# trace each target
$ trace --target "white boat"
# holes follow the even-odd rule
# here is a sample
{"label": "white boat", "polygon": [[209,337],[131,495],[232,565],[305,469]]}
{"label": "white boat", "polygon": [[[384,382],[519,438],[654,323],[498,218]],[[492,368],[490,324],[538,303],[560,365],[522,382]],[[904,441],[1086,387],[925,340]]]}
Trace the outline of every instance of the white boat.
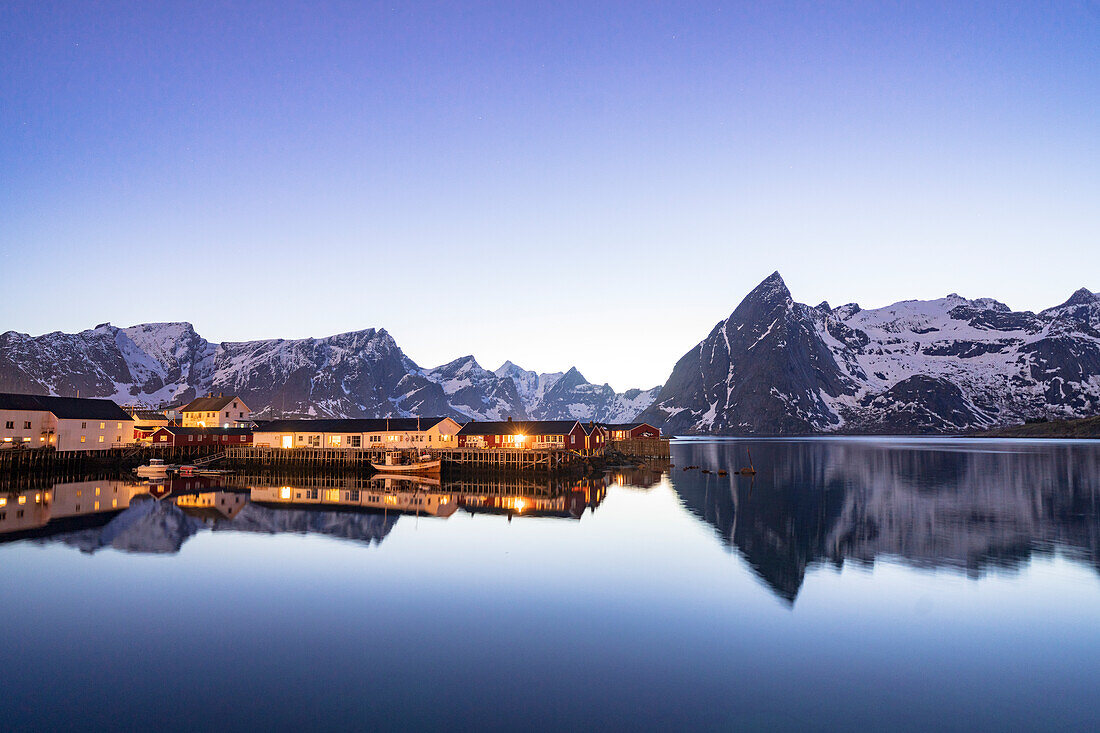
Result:
{"label": "white boat", "polygon": [[169,467],[165,463],[163,459],[152,458],[148,464],[136,467],[134,471],[138,476],[157,477],[166,475]]}
{"label": "white boat", "polygon": [[424,454],[409,456],[399,450],[385,453],[385,462],[381,464],[371,463],[372,468],[381,473],[394,474],[439,473],[441,469],[441,459],[432,459],[431,454]]}

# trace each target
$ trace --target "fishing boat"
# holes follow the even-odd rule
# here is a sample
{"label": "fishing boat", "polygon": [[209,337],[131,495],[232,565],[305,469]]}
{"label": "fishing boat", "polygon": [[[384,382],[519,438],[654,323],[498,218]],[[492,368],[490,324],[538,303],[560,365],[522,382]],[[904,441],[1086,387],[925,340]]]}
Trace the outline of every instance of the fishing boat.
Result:
{"label": "fishing boat", "polygon": [[441,468],[441,459],[435,459],[428,453],[417,454],[400,451],[390,451],[385,454],[384,463],[379,464],[371,462],[371,466],[378,472],[390,474],[408,474],[423,473],[430,474],[439,473]]}
{"label": "fishing boat", "polygon": [[153,458],[146,464],[135,468],[134,471],[138,476],[149,477],[156,477],[165,476],[169,468],[165,463],[163,459]]}

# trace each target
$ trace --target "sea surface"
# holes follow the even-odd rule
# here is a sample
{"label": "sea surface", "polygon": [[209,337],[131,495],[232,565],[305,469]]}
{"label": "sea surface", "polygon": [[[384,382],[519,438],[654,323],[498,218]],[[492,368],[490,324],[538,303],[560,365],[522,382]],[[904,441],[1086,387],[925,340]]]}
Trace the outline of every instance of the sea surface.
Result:
{"label": "sea surface", "polygon": [[[584,481],[485,478],[422,483],[337,477],[256,475],[143,484],[116,477],[30,477],[0,487],[0,730],[349,730],[378,729],[739,730],[1100,730],[1100,442],[857,439],[674,441],[672,465],[618,472]],[[734,475],[751,458],[756,477]]]}

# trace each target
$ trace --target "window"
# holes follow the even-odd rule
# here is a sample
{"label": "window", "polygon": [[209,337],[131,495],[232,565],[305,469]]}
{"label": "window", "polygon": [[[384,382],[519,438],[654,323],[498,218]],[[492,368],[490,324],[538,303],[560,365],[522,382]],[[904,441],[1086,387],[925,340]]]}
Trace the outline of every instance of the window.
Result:
{"label": "window", "polygon": [[31,429],[31,422],[29,421],[25,421],[24,424],[24,429]]}
{"label": "window", "polygon": [[117,424],[117,429],[122,429],[122,424],[123,423],[119,422]]}
{"label": "window", "polygon": [[81,429],[86,429],[87,425],[87,423],[86,422],[82,422],[81,425]]}
{"label": "window", "polygon": [[[159,440],[161,441],[159,442],[167,442],[168,438],[167,435],[161,435]],[[82,441],[83,443],[83,439],[82,437]]]}
{"label": "window", "polygon": [[103,443],[104,441],[104,437],[105,436],[101,435],[99,436],[98,437],[98,443]]}
{"label": "window", "polygon": [[574,435],[570,435],[570,443],[573,444],[576,442],[576,436]]}
{"label": "window", "polygon": [[6,429],[14,429],[14,421],[7,421],[5,425]]}
{"label": "window", "polygon": [[104,430],[105,428],[105,422],[100,422],[99,428],[100,430]]}
{"label": "window", "polygon": [[188,442],[193,442],[194,436],[192,435],[188,435]]}
{"label": "window", "polygon": [[117,443],[121,443],[122,441],[122,437],[121,435],[117,435],[116,437],[116,441]]}
{"label": "window", "polygon": [[80,443],[82,443],[82,444],[86,442],[86,436],[82,435],[81,437],[80,435]]}

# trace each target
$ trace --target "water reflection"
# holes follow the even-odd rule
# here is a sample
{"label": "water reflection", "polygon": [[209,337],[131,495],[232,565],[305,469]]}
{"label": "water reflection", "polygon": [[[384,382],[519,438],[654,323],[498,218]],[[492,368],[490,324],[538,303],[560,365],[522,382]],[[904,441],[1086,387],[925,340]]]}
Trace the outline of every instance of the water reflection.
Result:
{"label": "water reflection", "polygon": [[[736,550],[775,593],[793,604],[809,569],[822,562],[841,567],[846,560],[868,565],[885,558],[921,568],[951,568],[975,578],[994,568],[1016,569],[1036,555],[1062,553],[1100,570],[1100,449],[1087,443],[1031,444],[981,441],[807,440],[679,444],[673,457],[679,466],[698,465],[715,473],[672,469],[669,479],[687,509],[714,526],[725,543]],[[751,449],[758,475],[754,478],[734,475]],[[717,470],[728,470],[731,475],[719,477]]]}
{"label": "water reflection", "polygon": [[587,509],[594,510],[606,497],[607,481],[599,477],[570,480],[506,477],[448,479],[378,475],[367,477],[339,474],[247,474],[241,475],[178,477],[143,482],[128,478],[49,482],[0,490],[0,543],[26,539],[69,545],[89,554],[107,548],[130,552],[177,553],[188,539],[202,530],[266,533],[318,534],[370,545],[382,542],[402,516],[448,518],[457,512],[502,514],[510,518],[545,517],[579,520]]}

